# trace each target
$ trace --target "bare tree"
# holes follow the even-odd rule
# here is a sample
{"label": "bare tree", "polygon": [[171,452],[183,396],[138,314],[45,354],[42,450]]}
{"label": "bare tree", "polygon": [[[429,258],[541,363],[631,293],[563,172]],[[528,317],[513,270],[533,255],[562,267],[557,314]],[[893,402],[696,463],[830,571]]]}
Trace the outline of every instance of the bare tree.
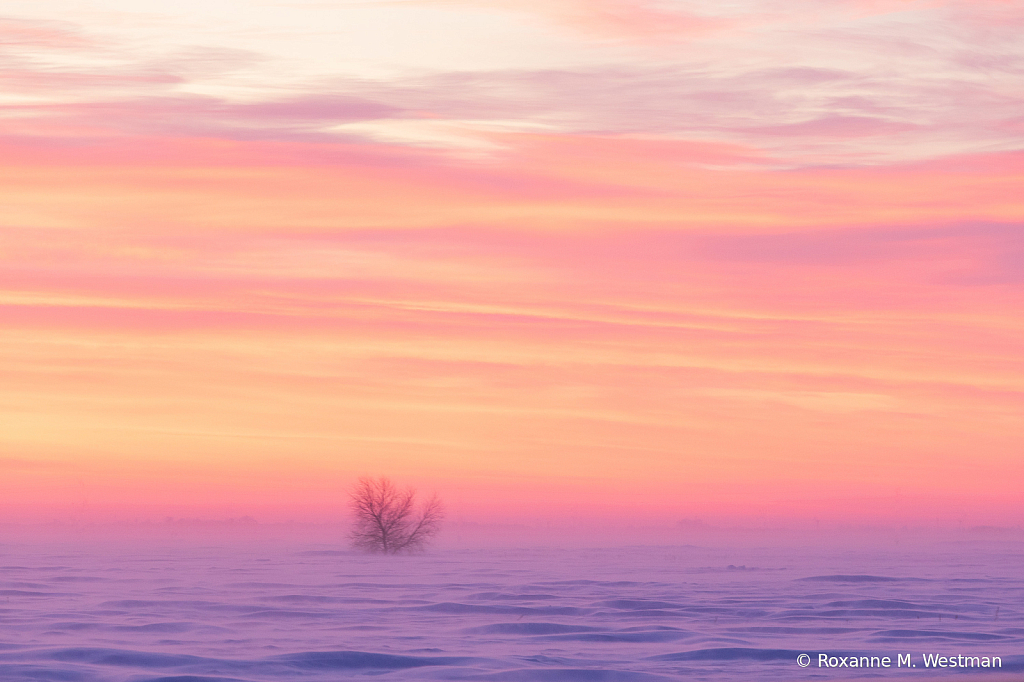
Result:
{"label": "bare tree", "polygon": [[390,554],[420,550],[439,531],[444,512],[442,504],[435,494],[417,509],[415,502],[416,492],[410,488],[401,490],[385,477],[376,479],[365,477],[360,479],[351,493],[351,507],[356,521],[350,535],[353,546],[363,551]]}

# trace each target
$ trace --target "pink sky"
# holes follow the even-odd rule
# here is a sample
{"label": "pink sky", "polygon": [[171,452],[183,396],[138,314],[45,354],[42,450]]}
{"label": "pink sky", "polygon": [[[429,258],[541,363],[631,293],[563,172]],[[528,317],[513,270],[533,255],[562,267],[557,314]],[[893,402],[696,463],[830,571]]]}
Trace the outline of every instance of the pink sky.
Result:
{"label": "pink sky", "polygon": [[7,0],[0,28],[0,513],[18,519],[252,515],[262,519],[329,518],[343,514],[346,489],[358,475],[382,474],[440,492],[459,519],[534,519],[558,515],[745,523],[754,520],[1017,525],[1024,518],[1024,1],[638,2],[478,2],[440,1],[152,3],[133,1]]}

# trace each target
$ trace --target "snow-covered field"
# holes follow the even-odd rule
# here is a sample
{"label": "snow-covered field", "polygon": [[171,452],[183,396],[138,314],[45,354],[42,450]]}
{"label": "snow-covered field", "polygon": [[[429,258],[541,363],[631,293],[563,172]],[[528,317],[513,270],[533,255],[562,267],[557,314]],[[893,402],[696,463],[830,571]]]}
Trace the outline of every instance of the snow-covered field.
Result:
{"label": "snow-covered field", "polygon": [[[976,670],[970,679],[1024,679],[1024,550],[1020,543],[942,544],[918,550],[879,549],[835,550],[758,547],[710,548],[694,546],[599,549],[440,549],[418,556],[391,558],[359,555],[327,545],[234,543],[217,545],[59,544],[0,542],[0,680],[220,682],[298,680],[323,681],[372,676],[385,680],[627,681],[685,680],[929,679],[936,671],[924,668],[923,654],[1001,657],[1002,671]],[[818,655],[891,657],[891,668],[818,668]],[[895,667],[900,654],[910,654],[915,668]],[[796,663],[801,652],[812,656],[809,668]]]}

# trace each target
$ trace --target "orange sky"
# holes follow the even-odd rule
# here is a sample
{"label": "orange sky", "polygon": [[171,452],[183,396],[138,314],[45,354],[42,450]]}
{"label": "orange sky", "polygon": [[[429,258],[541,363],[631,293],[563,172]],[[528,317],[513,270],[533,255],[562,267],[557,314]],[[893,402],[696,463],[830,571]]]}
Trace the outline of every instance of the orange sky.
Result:
{"label": "orange sky", "polygon": [[[1024,315],[1024,168],[1018,64],[1020,3],[841,3],[811,19],[773,14],[756,1],[715,16],[622,0],[591,14],[579,3],[533,6],[366,3],[352,19],[385,29],[404,12],[460,17],[495,33],[492,48],[466,40],[463,56],[435,50],[427,68],[412,44],[386,64],[369,45],[327,74],[311,46],[314,9],[280,10],[281,32],[230,25],[181,40],[205,9],[188,6],[177,17],[131,13],[112,0],[97,14],[55,16],[64,3],[48,0],[0,23],[0,79],[14,84],[0,104],[6,127],[0,139],[0,512],[17,519],[254,515],[261,519],[332,518],[344,513],[344,491],[359,474],[384,474],[440,492],[457,518],[534,519],[555,515],[747,523],[753,520],[1015,525],[1024,522]],[[287,34],[310,55],[280,62]],[[677,13],[640,48],[657,12]],[[912,18],[923,26],[897,43],[891,32]],[[931,54],[935,29],[959,48]],[[517,67],[515,46],[533,40],[538,49]],[[902,71],[871,61],[883,44]]]}

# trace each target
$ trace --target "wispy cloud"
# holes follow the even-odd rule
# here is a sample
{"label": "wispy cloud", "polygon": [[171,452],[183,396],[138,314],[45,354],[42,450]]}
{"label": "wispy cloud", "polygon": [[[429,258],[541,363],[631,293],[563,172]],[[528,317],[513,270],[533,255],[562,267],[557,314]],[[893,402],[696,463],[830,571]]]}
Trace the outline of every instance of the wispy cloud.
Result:
{"label": "wispy cloud", "polygon": [[[1020,33],[999,24],[984,28],[955,21],[954,12],[967,12],[960,4],[870,3],[874,20],[827,15],[808,25],[754,19],[763,8],[748,7],[750,26],[724,28],[699,46],[682,46],[669,57],[624,56],[612,64],[544,70],[469,71],[372,79],[324,78],[258,94],[250,86],[245,95],[212,94],[218,74],[239,70],[254,74],[267,66],[256,53],[211,46],[134,59],[123,48],[87,40],[85,31],[66,23],[13,21],[0,27],[9,57],[0,66],[9,96],[21,97],[2,108],[12,132],[78,136],[91,130],[96,134],[153,134],[216,137],[298,139],[360,138],[393,144],[420,143],[436,148],[495,150],[494,129],[595,135],[636,135],[741,145],[783,165],[840,165],[884,163],[982,151],[1016,149],[1021,143],[1018,87],[1023,68]],[[672,35],[683,31],[661,17],[676,10],[617,0],[607,3],[554,2],[547,11],[601,18],[629,33],[632,17],[646,17]],[[90,59],[49,61],[38,58],[38,51],[80,53]],[[780,40],[803,47],[785,54],[777,49]],[[909,30],[902,12],[912,10],[917,24]],[[995,3],[992,12],[1007,12],[1007,5]],[[519,10],[542,11],[530,4]]]}
{"label": "wispy cloud", "polygon": [[39,48],[51,50],[79,50],[96,47],[98,43],[86,37],[80,27],[71,22],[0,18],[0,43],[8,59],[15,48],[20,52],[25,49]]}
{"label": "wispy cloud", "polygon": [[476,8],[485,7],[514,12],[531,14],[553,22],[560,26],[593,38],[635,41],[677,41],[723,29],[732,23],[727,18],[704,13],[679,4],[673,5],[646,0],[488,0],[470,3],[465,0],[411,0],[415,3],[436,6],[459,6],[471,5]]}
{"label": "wispy cloud", "polygon": [[[220,500],[266,505],[329,504],[353,472],[377,469],[420,478],[502,480],[484,496],[495,509],[514,507],[518,485],[540,498],[572,479],[575,505],[605,494],[678,508],[678,485],[691,485],[698,504],[723,509],[739,489],[752,503],[795,496],[794,475],[848,496],[838,513],[853,518],[892,486],[871,473],[882,466],[911,492],[952,500],[958,484],[1009,501],[1019,493],[1024,394],[1020,310],[1024,308],[1021,75],[1024,71],[1017,2],[742,2],[725,5],[567,0],[548,3],[473,3],[473,13],[516,14],[518,36],[555,36],[528,65],[505,53],[490,70],[465,57],[460,67],[428,70],[395,49],[395,62],[306,68],[318,50],[330,55],[346,29],[344,7],[314,15],[342,22],[310,30],[306,5],[277,7],[279,23],[209,27],[200,34],[144,25],[164,41],[143,46],[99,30],[83,15],[64,21],[13,19],[0,24],[0,118],[0,355],[3,467],[18,476],[1,491],[8,504],[58,504],[68,491],[63,461],[115,504],[144,500],[163,505]],[[470,12],[464,2],[360,4],[360,27],[378,26],[377,45],[387,42],[388,19],[404,11]],[[445,37],[457,62],[460,33]],[[470,22],[501,35],[502,23]],[[303,55],[288,63],[281,44]]]}

